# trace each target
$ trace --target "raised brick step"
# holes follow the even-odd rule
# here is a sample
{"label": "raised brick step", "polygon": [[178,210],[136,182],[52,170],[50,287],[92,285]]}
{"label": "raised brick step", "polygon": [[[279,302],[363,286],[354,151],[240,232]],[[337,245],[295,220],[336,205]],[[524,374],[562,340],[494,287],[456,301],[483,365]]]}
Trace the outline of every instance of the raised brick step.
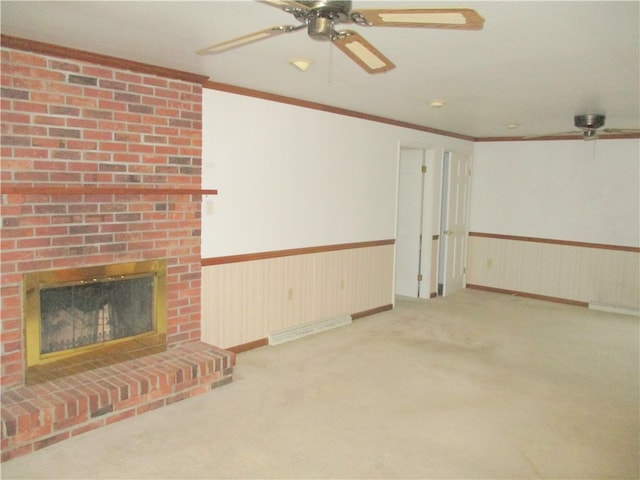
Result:
{"label": "raised brick step", "polygon": [[213,388],[231,382],[235,358],[235,354],[201,342],[193,342],[179,345],[164,352],[122,362],[35,385],[13,387],[2,391],[1,426],[1,439],[2,461],[17,457],[80,434],[205,392]]}

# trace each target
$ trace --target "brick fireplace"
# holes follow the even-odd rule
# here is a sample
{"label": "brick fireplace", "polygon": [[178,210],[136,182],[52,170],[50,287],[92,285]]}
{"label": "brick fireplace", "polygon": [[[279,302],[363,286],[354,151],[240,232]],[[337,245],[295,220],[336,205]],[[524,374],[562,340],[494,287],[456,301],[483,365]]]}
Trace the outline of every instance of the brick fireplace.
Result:
{"label": "brick fireplace", "polygon": [[[200,343],[201,289],[200,227],[201,195],[216,193],[201,187],[201,106],[203,77],[2,35],[2,178],[1,302],[2,460],[15,457],[83,432],[194,395],[230,381],[234,359],[231,353]],[[31,386],[26,386],[24,303],[25,276],[38,273],[150,261],[166,262],[166,351],[134,359],[128,352],[113,352],[119,362],[96,363],[95,368],[58,378],[43,378]]]}

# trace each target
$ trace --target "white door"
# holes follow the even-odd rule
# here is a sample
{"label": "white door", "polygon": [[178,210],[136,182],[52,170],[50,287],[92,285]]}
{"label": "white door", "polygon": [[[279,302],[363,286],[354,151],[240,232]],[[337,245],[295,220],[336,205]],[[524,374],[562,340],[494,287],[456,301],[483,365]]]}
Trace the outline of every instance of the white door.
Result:
{"label": "white door", "polygon": [[417,298],[419,295],[420,283],[421,247],[424,187],[424,175],[423,171],[424,159],[424,150],[404,148],[400,151],[399,171],[396,247],[395,294]]}
{"label": "white door", "polygon": [[443,265],[443,271],[441,276],[442,282],[442,295],[446,296],[465,288],[466,258],[466,252],[468,233],[468,217],[471,171],[471,157],[467,154],[456,152],[448,152],[448,162],[444,162],[446,171],[444,177],[446,183],[443,187],[445,207],[442,221],[441,242]]}

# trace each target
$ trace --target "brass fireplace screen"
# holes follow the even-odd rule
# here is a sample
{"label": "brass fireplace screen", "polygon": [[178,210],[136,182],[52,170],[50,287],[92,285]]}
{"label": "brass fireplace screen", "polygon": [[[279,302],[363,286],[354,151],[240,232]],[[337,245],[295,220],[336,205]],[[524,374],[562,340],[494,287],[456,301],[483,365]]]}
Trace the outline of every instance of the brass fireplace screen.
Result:
{"label": "brass fireplace screen", "polygon": [[164,342],[166,338],[166,260],[152,260],[99,266],[30,273],[25,276],[25,319],[27,372],[30,368],[115,345],[123,346],[132,340],[139,346],[141,338],[150,337],[159,338]]}

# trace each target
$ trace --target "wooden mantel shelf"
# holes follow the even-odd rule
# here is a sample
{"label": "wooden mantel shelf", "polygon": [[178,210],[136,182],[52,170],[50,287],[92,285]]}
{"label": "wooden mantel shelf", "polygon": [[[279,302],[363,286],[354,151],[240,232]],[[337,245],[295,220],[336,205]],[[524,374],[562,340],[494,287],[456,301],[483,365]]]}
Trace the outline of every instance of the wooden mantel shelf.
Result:
{"label": "wooden mantel shelf", "polygon": [[99,194],[126,194],[149,195],[182,195],[186,194],[201,195],[215,195],[219,192],[214,189],[184,188],[165,188],[143,187],[115,187],[83,186],[73,187],[51,186],[11,185],[2,185],[1,190],[1,194],[30,194],[53,195],[76,195]]}

